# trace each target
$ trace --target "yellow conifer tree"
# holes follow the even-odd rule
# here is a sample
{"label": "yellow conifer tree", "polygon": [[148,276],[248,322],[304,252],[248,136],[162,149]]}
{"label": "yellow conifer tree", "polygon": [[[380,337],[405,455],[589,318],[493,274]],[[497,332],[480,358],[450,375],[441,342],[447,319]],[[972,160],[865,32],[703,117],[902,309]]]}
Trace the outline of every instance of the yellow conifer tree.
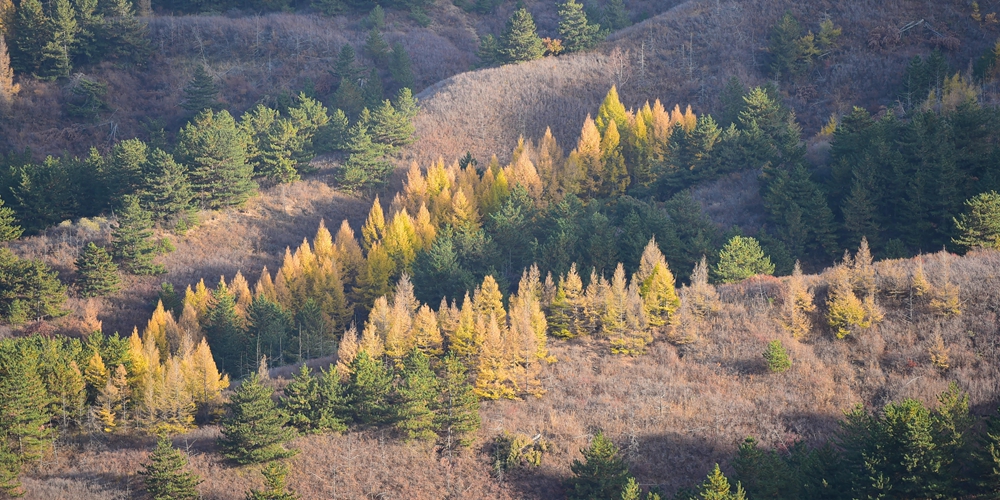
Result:
{"label": "yellow conifer tree", "polygon": [[589,196],[597,196],[604,174],[604,166],[601,160],[601,134],[589,114],[584,123],[576,149],[570,155],[569,162],[573,164],[571,169],[575,171],[579,179],[579,185],[580,193]]}
{"label": "yellow conifer tree", "polygon": [[424,250],[429,249],[433,243],[437,234],[437,230],[432,221],[430,213],[425,204],[421,204],[417,213],[415,224],[415,230],[419,249]]}
{"label": "yellow conifer tree", "polygon": [[335,254],[335,248],[332,235],[325,225],[325,220],[321,219],[320,223],[313,241],[314,252],[318,261],[322,263],[333,259]]}
{"label": "yellow conifer tree", "polygon": [[478,332],[485,333],[481,330],[476,330],[477,319],[477,315],[473,306],[473,302],[470,298],[468,293],[466,293],[460,310],[457,324],[453,333],[447,338],[450,351],[463,358],[470,358],[478,354],[480,344],[481,336]]}
{"label": "yellow conifer tree", "polygon": [[816,310],[813,293],[807,286],[799,263],[797,260],[792,274],[787,281],[787,288],[782,306],[780,320],[782,327],[797,340],[802,340],[808,337],[812,327],[812,323],[808,314]]}
{"label": "yellow conifer tree", "polygon": [[538,202],[542,199],[543,187],[542,181],[535,166],[532,162],[528,153],[524,152],[516,157],[515,161],[504,170],[507,179],[513,185],[519,185],[525,188],[532,199]]}
{"label": "yellow conifer tree", "polygon": [[104,432],[109,433],[113,432],[123,423],[125,410],[131,395],[127,381],[126,370],[123,365],[118,365],[112,372],[98,392],[96,414],[98,419],[101,423]]}
{"label": "yellow conifer tree", "polygon": [[410,164],[404,184],[404,189],[406,205],[410,210],[416,210],[419,206],[428,204],[430,200],[428,194],[428,182],[418,164],[415,161]]}
{"label": "yellow conifer tree", "polygon": [[206,341],[202,339],[186,358],[182,360],[182,366],[186,391],[195,405],[198,413],[210,416],[218,416],[221,412],[223,399],[222,391],[229,387],[230,382],[228,376],[220,374],[209,347]]}
{"label": "yellow conifer tree", "polygon": [[407,273],[411,271],[412,263],[415,258],[419,243],[416,230],[412,220],[405,208],[394,216],[386,231],[383,242],[385,250],[393,261],[395,273]]}
{"label": "yellow conifer tree", "polygon": [[341,277],[346,287],[352,287],[356,282],[357,277],[364,265],[364,255],[352,229],[347,220],[343,220],[335,240],[335,244],[341,267]]}
{"label": "yellow conifer tree", "polygon": [[412,334],[414,341],[415,347],[430,356],[436,356],[441,354],[443,341],[441,331],[439,327],[437,317],[428,305],[424,304],[418,310],[412,322]]}
{"label": "yellow conifer tree", "polygon": [[108,371],[99,352],[96,351],[91,355],[83,372],[84,379],[86,383],[96,390],[103,388],[107,382],[109,375]]}
{"label": "yellow conifer tree", "polygon": [[866,312],[866,308],[862,301],[855,295],[851,280],[851,275],[846,266],[840,265],[835,267],[829,272],[827,280],[829,284],[829,289],[827,301],[827,322],[839,339],[863,329],[869,328],[872,324]]}
{"label": "yellow conifer tree", "polygon": [[381,205],[378,196],[376,195],[371,209],[362,230],[364,248],[369,251],[377,243],[381,242],[386,230],[386,225],[385,216]]}
{"label": "yellow conifer tree", "polygon": [[639,269],[633,277],[631,282],[639,284],[639,288],[649,323],[653,326],[662,326],[668,323],[673,315],[680,306],[680,300],[676,292],[675,279],[669,267],[653,236],[646,246],[641,257]]}
{"label": "yellow conifer tree", "polygon": [[507,354],[503,337],[495,316],[490,315],[485,322],[481,316],[477,321],[477,329],[484,332],[484,339],[477,358],[477,370],[474,391],[481,397],[494,400],[502,398],[517,399],[516,383],[512,373],[513,367]]}
{"label": "yellow conifer tree", "polygon": [[254,288],[254,296],[262,296],[272,301],[276,301],[276,294],[275,287],[270,274],[266,266],[262,270],[261,274]]}
{"label": "yellow conifer tree", "polygon": [[480,228],[480,219],[478,211],[475,206],[471,204],[463,191],[457,190],[452,200],[451,209],[452,217],[450,221],[455,228],[463,231],[474,232]]}
{"label": "yellow conifer tree", "polygon": [[503,305],[503,296],[496,281],[492,275],[487,275],[480,286],[475,289],[472,303],[477,316],[483,317],[485,322],[489,316],[497,317],[498,324],[506,321],[506,312]]}
{"label": "yellow conifer tree", "polygon": [[345,332],[338,346],[337,359],[337,372],[340,376],[342,380],[346,380],[350,374],[350,366],[356,357],[360,348],[359,343],[358,334],[356,326],[352,323]]}

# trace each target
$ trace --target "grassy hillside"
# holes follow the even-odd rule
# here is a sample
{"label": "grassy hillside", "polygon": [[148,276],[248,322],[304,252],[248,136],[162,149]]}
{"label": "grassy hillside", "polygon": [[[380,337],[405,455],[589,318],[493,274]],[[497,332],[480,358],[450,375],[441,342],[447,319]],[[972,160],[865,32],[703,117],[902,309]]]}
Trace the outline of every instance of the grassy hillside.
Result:
{"label": "grassy hillside", "polygon": [[691,0],[683,3],[665,2],[674,8],[613,35],[598,51],[461,74],[430,87],[421,94],[425,112],[416,120],[420,144],[410,155],[424,163],[441,155],[450,159],[469,151],[481,159],[497,153],[503,161],[519,135],[537,140],[548,126],[565,149],[572,148],[585,115],[597,113],[597,104],[612,84],[617,85],[625,105],[635,107],[656,96],[669,108],[676,103],[692,105],[696,113],[719,111],[718,97],[729,77],[737,76],[749,87],[770,81],[766,69],[768,37],[772,27],[786,11],[794,14],[805,30],[818,31],[819,23],[827,16],[843,30],[840,48],[819,60],[811,71],[797,80],[777,82],[787,103],[795,109],[808,137],[813,134],[835,113],[842,114],[857,105],[873,110],[896,105],[904,70],[912,56],[929,54],[942,39],[922,26],[903,33],[898,43],[873,49],[868,42],[871,36],[886,29],[893,33],[913,21],[923,20],[941,35],[959,37],[959,47],[946,53],[953,68],[963,71],[997,40],[992,25],[974,22],[968,2],[953,0],[934,2],[891,0],[884,2],[861,0],[829,2]]}
{"label": "grassy hillside", "polygon": [[[776,321],[786,292],[780,280],[767,278],[718,287],[720,308],[698,327],[693,343],[673,345],[661,333],[646,356],[609,356],[603,341],[585,338],[548,343],[558,361],[547,367],[541,377],[546,392],[541,398],[483,403],[481,427],[475,445],[450,458],[418,445],[401,443],[387,431],[300,437],[294,443],[302,452],[292,460],[291,486],[306,498],[406,497],[411,498],[556,498],[563,494],[562,480],[570,475],[569,466],[598,428],[619,445],[641,485],[659,485],[669,492],[690,485],[716,462],[726,463],[745,436],[754,435],[766,446],[781,449],[801,440],[816,445],[831,437],[843,412],[858,402],[869,408],[911,397],[934,405],[935,398],[952,380],[969,392],[973,415],[991,413],[996,405],[994,389],[1000,378],[996,315],[1000,308],[1000,252],[980,252],[961,257],[946,253],[875,263],[878,298],[886,317],[877,327],[837,340],[823,323],[828,274],[806,277],[819,305],[810,337],[795,341]],[[71,442],[26,478],[27,498],[125,498],[141,484],[136,472],[150,444],[145,441]],[[234,469],[222,463],[214,452],[217,429],[210,427],[176,437],[174,442],[187,449],[205,481],[201,491],[206,498],[237,499],[253,480],[246,469]],[[552,444],[540,467],[514,472],[500,479],[491,469],[491,440],[503,431],[538,436]],[[947,282],[958,286],[961,308],[958,316],[936,312],[927,298],[914,296],[911,282],[919,261],[932,287],[941,290]],[[769,373],[761,356],[767,342],[779,338],[789,350],[793,368],[784,373]],[[946,352],[947,368],[933,363],[930,354]]]}

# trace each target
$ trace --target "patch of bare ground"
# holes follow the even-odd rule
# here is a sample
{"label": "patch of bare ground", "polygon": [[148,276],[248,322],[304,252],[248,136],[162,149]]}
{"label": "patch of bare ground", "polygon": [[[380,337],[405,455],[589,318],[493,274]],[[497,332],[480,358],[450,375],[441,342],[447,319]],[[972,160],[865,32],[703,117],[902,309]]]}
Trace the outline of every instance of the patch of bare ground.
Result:
{"label": "patch of bare ground", "polygon": [[867,44],[870,31],[887,26],[897,29],[922,18],[940,34],[959,38],[960,46],[946,53],[954,68],[964,71],[998,36],[991,26],[972,21],[967,3],[956,1],[927,2],[864,0],[797,2],[789,0],[690,0],[686,2],[663,2],[674,8],[615,34],[596,51],[548,58],[537,61],[461,74],[439,83],[420,93],[425,110],[416,120],[420,146],[410,149],[409,156],[423,164],[442,154],[446,159],[458,157],[469,151],[483,160],[496,153],[503,160],[511,155],[510,143],[520,135],[537,140],[549,126],[564,149],[573,148],[585,115],[595,113],[608,88],[615,83],[626,106],[638,107],[646,100],[660,99],[670,108],[674,103],[691,104],[697,113],[714,112],[718,107],[718,96],[726,81],[736,75],[749,87],[769,81],[764,69],[768,32],[785,11],[795,14],[805,29],[815,31],[827,14],[843,31],[838,50],[820,59],[810,72],[799,79],[779,83],[786,100],[795,110],[808,135],[817,131],[833,113],[844,113],[856,105],[874,110],[896,104],[904,68],[913,55],[929,54],[939,37],[922,27],[907,31],[896,45],[873,49]]}

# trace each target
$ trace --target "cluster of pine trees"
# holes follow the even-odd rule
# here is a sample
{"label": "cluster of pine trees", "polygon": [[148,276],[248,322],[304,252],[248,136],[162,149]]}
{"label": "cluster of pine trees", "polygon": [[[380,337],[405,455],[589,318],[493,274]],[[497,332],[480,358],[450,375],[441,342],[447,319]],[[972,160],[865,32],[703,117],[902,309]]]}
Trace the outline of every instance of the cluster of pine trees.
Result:
{"label": "cluster of pine trees", "polygon": [[[0,3],[0,35],[6,40],[11,66],[16,73],[50,79],[67,78],[76,67],[108,60],[131,65],[144,63],[151,53],[145,24],[136,18],[132,3],[128,0],[88,0],[72,2],[65,0],[42,2],[38,0],[25,0],[17,3],[5,0]],[[5,58],[8,54],[2,53],[0,58]]]}
{"label": "cluster of pine trees", "polygon": [[49,452],[59,434],[87,433],[94,435],[118,434],[140,430],[151,433],[177,433],[192,427],[198,415],[204,422],[217,417],[222,403],[222,392],[229,384],[228,377],[219,374],[207,343],[161,321],[163,311],[159,308],[142,336],[136,331],[128,338],[94,332],[84,340],[57,337],[49,338],[37,336],[0,341],[0,414],[0,490],[10,493],[18,489],[18,475],[21,467]]}

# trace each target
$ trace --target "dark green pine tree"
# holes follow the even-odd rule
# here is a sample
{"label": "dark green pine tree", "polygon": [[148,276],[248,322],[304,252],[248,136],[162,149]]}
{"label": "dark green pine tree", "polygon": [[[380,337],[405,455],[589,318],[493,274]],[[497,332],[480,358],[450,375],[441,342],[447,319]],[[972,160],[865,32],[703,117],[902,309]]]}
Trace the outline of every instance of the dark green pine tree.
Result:
{"label": "dark green pine tree", "polygon": [[142,205],[152,212],[154,220],[163,221],[179,216],[186,225],[193,214],[193,204],[194,194],[185,168],[176,162],[170,154],[158,149],[154,149],[144,167],[143,172],[144,180],[140,195]]}
{"label": "dark green pine tree", "polygon": [[220,106],[218,100],[219,89],[211,75],[209,75],[204,66],[200,63],[195,69],[192,78],[184,88],[183,91],[184,97],[179,106],[193,114],[198,113],[206,109],[217,110]]}
{"label": "dark green pine tree", "polygon": [[350,117],[356,117],[363,111],[365,104],[365,100],[361,89],[358,85],[356,79],[348,79],[342,78],[339,83],[337,89],[332,97],[332,105],[343,112]]}
{"label": "dark green pine tree", "polygon": [[474,440],[473,435],[481,423],[479,412],[479,399],[469,381],[466,367],[458,357],[453,354],[449,354],[443,360],[438,383],[439,393],[435,408],[435,425],[441,437],[442,444],[446,450],[451,450],[459,446],[470,446]]}
{"label": "dark green pine tree", "polygon": [[436,237],[430,248],[418,252],[413,265],[413,279],[415,295],[421,302],[434,303],[444,297],[454,300],[461,298],[464,293],[473,287],[474,281],[472,274],[460,265],[454,243],[453,230],[449,227],[445,227]]}
{"label": "dark green pine tree", "polygon": [[253,354],[248,350],[253,346],[247,345],[245,332],[241,327],[235,309],[235,298],[225,285],[221,284],[213,293],[213,302],[207,313],[207,320],[204,326],[205,336],[212,350],[214,357],[219,368],[228,373],[234,378],[245,374],[256,368],[256,359],[249,359]]}
{"label": "dark green pine tree", "polygon": [[335,342],[330,332],[331,328],[327,323],[319,303],[314,298],[310,297],[301,306],[295,316],[295,336],[292,340],[290,347],[297,350],[296,360],[305,360],[328,355],[333,352]]}
{"label": "dark green pine tree", "polygon": [[23,0],[17,9],[14,24],[14,37],[10,49],[11,64],[15,72],[23,74],[39,74],[44,49],[48,43],[53,40],[48,21],[43,10],[42,3],[38,0]]}
{"label": "dark green pine tree", "polygon": [[608,0],[603,11],[603,25],[609,30],[614,31],[622,29],[631,25],[630,15],[628,10],[625,5],[623,0]]}
{"label": "dark green pine tree", "polygon": [[145,177],[143,170],[149,159],[149,147],[139,139],[128,139],[118,143],[113,147],[111,153],[102,161],[102,180],[107,185],[110,198],[113,203],[120,203],[124,196],[134,194],[141,189]]}
{"label": "dark green pine tree", "polygon": [[720,96],[721,113],[717,117],[718,123],[721,127],[726,128],[738,121],[739,117],[745,106],[745,102],[743,98],[747,93],[747,89],[738,77],[734,76],[729,79],[724,87]]}
{"label": "dark green pine tree", "polygon": [[103,247],[99,247],[91,241],[83,250],[76,261],[77,272],[79,276],[77,283],[82,297],[95,297],[113,294],[121,289],[121,282],[117,267],[111,257]]}
{"label": "dark green pine tree", "polygon": [[63,308],[66,300],[66,287],[59,281],[57,273],[39,260],[20,259],[7,248],[0,248],[0,318],[15,324],[19,324],[29,320],[63,316],[69,312]]}
{"label": "dark green pine tree", "polygon": [[17,223],[14,210],[12,208],[4,206],[4,201],[0,197],[0,242],[17,240],[23,233],[23,229]]}
{"label": "dark green pine tree", "polygon": [[107,44],[107,57],[124,65],[141,65],[145,63],[152,53],[147,24],[136,17],[132,2],[128,0],[110,0],[105,8],[106,14],[103,30],[103,36]]}
{"label": "dark green pine tree", "polygon": [[289,414],[289,424],[304,433],[325,432],[342,432],[347,429],[343,417],[346,411],[342,385],[335,366],[330,371],[323,371],[318,377],[314,377],[303,363],[298,373],[293,376],[293,380],[285,387],[282,399],[282,408]]}
{"label": "dark green pine tree", "polygon": [[575,500],[608,499],[619,497],[630,476],[627,465],[619,455],[618,450],[612,441],[604,436],[600,430],[594,437],[589,447],[581,450],[585,462],[574,460],[571,466],[574,476],[567,481],[568,498]]}
{"label": "dark green pine tree", "polygon": [[255,360],[265,355],[271,360],[281,359],[284,354],[284,349],[288,347],[288,335],[292,327],[292,320],[287,312],[278,304],[261,295],[257,295],[253,300],[247,310],[247,337],[251,348],[255,348],[256,352]]}
{"label": "dark green pine tree", "polygon": [[214,114],[210,109],[200,113],[180,131],[177,146],[174,152],[177,161],[187,166],[189,178],[193,188],[204,206],[214,209],[230,206],[241,206],[250,196],[256,192],[257,186],[252,180],[253,168],[247,161],[246,150],[246,140],[232,116],[224,110]]}
{"label": "dark green pine tree", "polygon": [[489,67],[504,63],[500,54],[500,48],[498,39],[491,34],[487,34],[481,38],[476,54],[480,61],[478,67]]}
{"label": "dark green pine tree", "polygon": [[402,88],[397,92],[393,103],[397,114],[410,120],[414,119],[417,115],[419,111],[418,101],[413,95],[411,88]]}
{"label": "dark green pine tree", "polygon": [[379,66],[383,66],[388,62],[389,56],[389,46],[380,32],[379,28],[374,27],[369,31],[364,48],[364,53],[374,62]]}
{"label": "dark green pine tree", "polygon": [[354,48],[349,44],[345,44],[338,53],[338,57],[334,67],[334,74],[342,81],[353,81],[357,76],[357,68],[355,67],[356,59],[356,54]]}
{"label": "dark green pine tree", "polygon": [[405,358],[401,382],[397,391],[399,396],[398,413],[396,421],[397,428],[405,434],[408,440],[430,441],[437,437],[435,431],[435,417],[433,409],[438,393],[438,381],[430,367],[430,361],[427,355],[416,349]]}
{"label": "dark green pine tree", "polygon": [[114,258],[126,272],[139,275],[149,275],[166,273],[166,269],[162,266],[151,262],[157,251],[155,242],[151,241],[152,233],[151,229],[152,225],[151,214],[140,206],[138,196],[129,195],[124,198],[123,203],[117,214],[117,227],[112,230],[112,254]]}
{"label": "dark green pine tree", "polygon": [[782,18],[772,29],[769,39],[770,67],[771,71],[776,78],[781,78],[800,73],[803,68],[800,63],[800,44],[801,28],[798,22],[791,13],[787,12]]}
{"label": "dark green pine tree", "polygon": [[183,452],[174,448],[169,438],[165,436],[160,436],[154,449],[149,456],[149,461],[139,473],[144,479],[146,491],[153,500],[194,500],[201,498],[196,488],[202,481],[197,474],[184,470],[189,463]]}
{"label": "dark green pine tree", "polygon": [[411,59],[409,54],[401,42],[396,41],[392,46],[392,50],[389,56],[388,68],[396,89],[401,89],[406,88],[413,89],[415,85],[415,78],[413,72]]}
{"label": "dark green pine tree", "polygon": [[52,38],[43,48],[39,72],[40,76],[49,79],[65,78],[69,76],[71,71],[71,54],[74,50],[79,29],[75,16],[73,7],[68,0],[55,0],[52,14],[49,20],[50,30]]}
{"label": "dark green pine tree", "polygon": [[350,153],[348,159],[338,172],[338,180],[342,187],[352,190],[366,189],[383,185],[387,181],[392,169],[392,164],[385,159],[386,147],[373,141],[368,128],[361,120],[350,129],[347,148]]}
{"label": "dark green pine tree", "polygon": [[582,5],[574,0],[569,0],[558,5],[559,20],[559,33],[566,51],[573,52],[593,48],[600,41],[601,31],[600,25],[589,23]]}
{"label": "dark green pine tree", "polygon": [[[372,68],[369,72],[366,78],[362,80],[361,92],[362,100],[366,109],[375,109],[383,102],[384,88],[378,68]],[[364,111],[362,111],[362,116],[364,115]]]}
{"label": "dark green pine tree", "polygon": [[286,478],[289,472],[288,466],[280,462],[271,462],[262,469],[261,473],[264,478],[265,488],[261,490],[254,489],[247,492],[245,496],[246,500],[297,500],[301,497],[286,486]]}
{"label": "dark green pine tree", "polygon": [[[979,436],[979,445],[976,457],[977,485],[985,491],[995,492],[1000,491],[1000,419],[996,415],[992,415],[986,419],[986,428]],[[0,475],[0,485],[4,479]],[[2,471],[2,462],[0,462],[0,471]]]}
{"label": "dark green pine tree", "polygon": [[286,449],[285,444],[294,437],[294,430],[285,428],[288,418],[283,411],[277,408],[272,398],[273,390],[262,383],[255,371],[248,376],[234,392],[226,406],[228,411],[222,422],[219,444],[223,455],[228,459],[240,465],[267,462],[293,456],[297,451]]}
{"label": "dark green pine tree", "polygon": [[48,411],[50,398],[37,372],[39,362],[37,350],[28,343],[8,339],[0,342],[0,418],[0,489],[17,492],[17,479],[21,465],[37,460],[50,445],[54,435],[53,430],[49,424],[53,417]]}
{"label": "dark green pine tree", "polygon": [[544,55],[544,46],[536,31],[536,27],[532,15],[523,7],[514,12],[507,23],[498,45],[498,59],[503,63],[508,64],[539,59]]}
{"label": "dark green pine tree", "polygon": [[370,358],[366,351],[361,351],[351,364],[351,375],[346,392],[348,407],[351,411],[354,422],[360,425],[375,426],[391,422],[393,413],[393,407],[390,398],[392,390],[392,377],[389,370],[381,360]]}

